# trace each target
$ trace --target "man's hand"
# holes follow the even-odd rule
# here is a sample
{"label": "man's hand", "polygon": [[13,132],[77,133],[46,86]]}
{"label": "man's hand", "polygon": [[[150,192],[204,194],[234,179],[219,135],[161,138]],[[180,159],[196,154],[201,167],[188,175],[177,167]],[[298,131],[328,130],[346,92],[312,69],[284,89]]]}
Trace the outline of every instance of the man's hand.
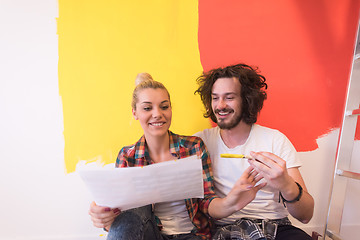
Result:
{"label": "man's hand", "polygon": [[294,180],[289,176],[286,165],[286,161],[279,157],[274,154],[267,152],[251,152],[250,154],[255,159],[249,159],[249,164],[266,180],[268,185],[282,192],[287,190],[292,184],[295,184]]}
{"label": "man's hand", "polygon": [[308,192],[299,170],[297,167],[295,167],[288,169],[287,168],[285,160],[271,153],[267,152],[251,152],[250,154],[255,159],[249,160],[250,164],[266,180],[268,185],[278,190],[287,201],[291,201],[295,199],[299,196],[299,189],[296,182],[301,185],[303,189],[303,193],[299,201],[291,202],[293,203],[286,202],[286,206],[290,214],[297,219],[303,223],[308,223],[313,216],[314,206],[314,201],[312,197]]}

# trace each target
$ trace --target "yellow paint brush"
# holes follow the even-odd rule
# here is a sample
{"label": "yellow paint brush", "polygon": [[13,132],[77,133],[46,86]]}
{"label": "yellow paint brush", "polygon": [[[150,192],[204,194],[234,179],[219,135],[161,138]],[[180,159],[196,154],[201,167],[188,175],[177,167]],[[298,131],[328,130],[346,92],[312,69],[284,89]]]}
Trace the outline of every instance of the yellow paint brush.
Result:
{"label": "yellow paint brush", "polygon": [[225,158],[237,158],[250,159],[254,159],[250,156],[246,156],[242,154],[220,154],[220,157]]}

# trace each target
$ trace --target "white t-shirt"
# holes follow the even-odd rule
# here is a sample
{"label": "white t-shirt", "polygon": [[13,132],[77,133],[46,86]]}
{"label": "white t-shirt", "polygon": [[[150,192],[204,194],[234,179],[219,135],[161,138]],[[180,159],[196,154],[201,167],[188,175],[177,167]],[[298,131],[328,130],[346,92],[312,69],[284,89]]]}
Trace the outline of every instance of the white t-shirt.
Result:
{"label": "white t-shirt", "polygon": [[[215,193],[221,197],[227,196],[234,184],[239,178],[243,172],[249,165],[248,160],[233,158],[220,158],[220,154],[226,153],[233,154],[240,154],[249,155],[251,151],[257,152],[262,151],[271,152],[285,160],[288,168],[300,167],[301,163],[297,156],[296,150],[286,136],[277,130],[272,129],[255,124],[253,124],[247,141],[243,144],[230,149],[226,146],[221,137],[219,127],[204,130],[195,134],[202,138],[209,152],[211,158],[215,184]],[[264,186],[257,194],[254,200],[244,208],[226,218],[217,221],[217,224],[227,224],[232,223],[238,219],[243,218],[272,219],[279,219],[287,216],[288,212],[281,202],[279,204],[279,192],[269,186]]]}
{"label": "white t-shirt", "polygon": [[181,234],[190,233],[194,227],[189,217],[188,211],[187,211],[185,202],[183,199],[178,201],[166,202],[156,203],[154,213],[160,220],[163,226],[162,233],[168,235]]}

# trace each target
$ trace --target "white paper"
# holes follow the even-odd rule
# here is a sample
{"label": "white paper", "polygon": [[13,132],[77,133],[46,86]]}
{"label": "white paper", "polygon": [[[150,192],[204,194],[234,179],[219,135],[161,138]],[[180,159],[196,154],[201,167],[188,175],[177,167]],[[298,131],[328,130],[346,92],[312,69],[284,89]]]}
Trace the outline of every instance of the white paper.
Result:
{"label": "white paper", "polygon": [[177,160],[168,161],[141,167],[134,167],[107,169],[91,170],[82,170],[78,171],[83,180],[92,194],[97,205],[125,210],[154,203],[180,200],[190,198],[204,198],[202,166],[201,160],[195,155],[190,157]]}

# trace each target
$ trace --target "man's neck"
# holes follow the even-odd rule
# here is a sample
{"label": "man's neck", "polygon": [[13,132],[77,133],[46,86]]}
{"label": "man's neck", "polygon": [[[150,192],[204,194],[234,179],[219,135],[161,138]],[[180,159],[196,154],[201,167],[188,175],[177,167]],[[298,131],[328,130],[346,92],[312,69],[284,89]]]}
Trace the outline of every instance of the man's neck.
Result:
{"label": "man's neck", "polygon": [[251,129],[252,125],[246,124],[245,122],[241,121],[240,121],[238,125],[231,129],[220,129],[220,135],[223,141],[228,148],[233,148],[240,145],[244,144],[249,136]]}

